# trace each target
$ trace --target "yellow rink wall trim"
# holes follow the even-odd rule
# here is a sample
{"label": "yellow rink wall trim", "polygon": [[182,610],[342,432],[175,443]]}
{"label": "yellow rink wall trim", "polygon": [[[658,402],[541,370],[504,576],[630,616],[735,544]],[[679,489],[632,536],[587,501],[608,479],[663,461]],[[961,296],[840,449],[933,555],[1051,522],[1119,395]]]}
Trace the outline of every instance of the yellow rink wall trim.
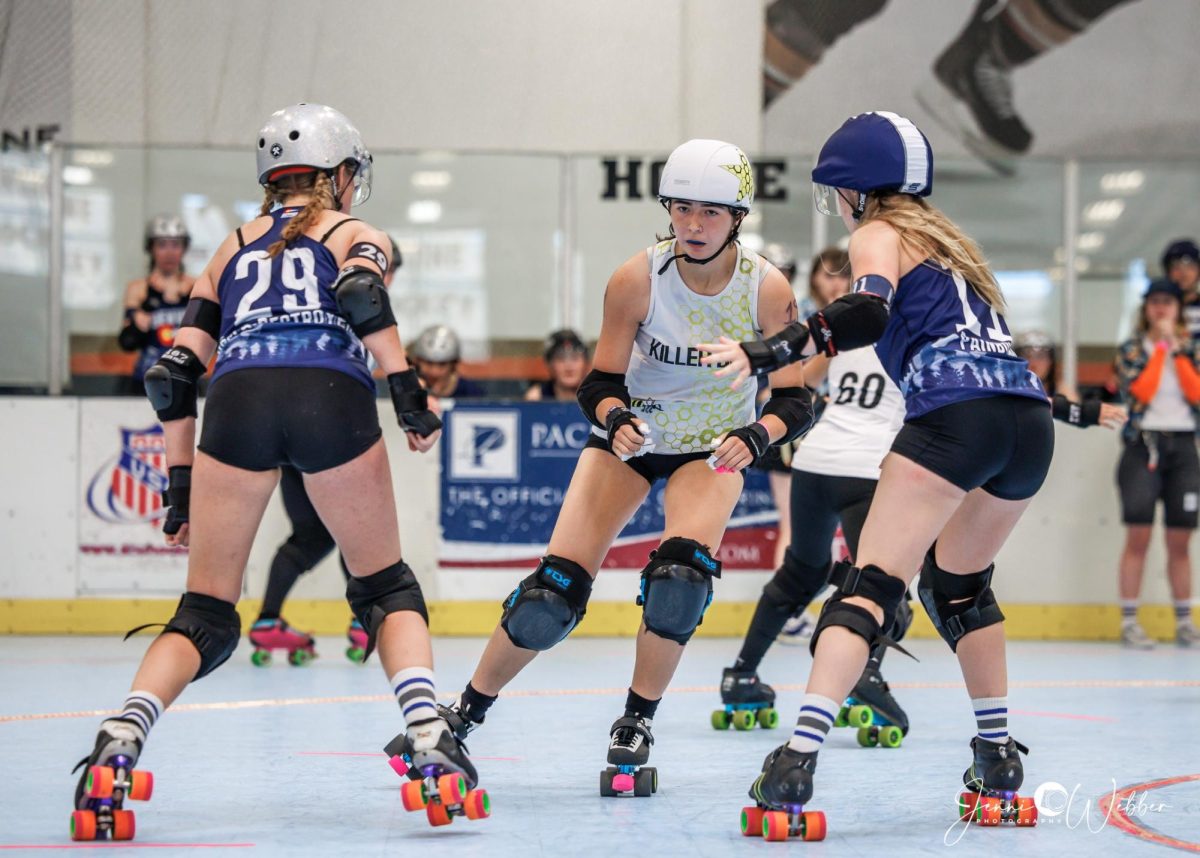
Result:
{"label": "yellow rink wall trim", "polygon": [[[0,600],[0,634],[43,635],[118,635],[140,624],[168,621],[178,601],[174,599],[91,599],[52,600],[16,599]],[[1116,640],[1119,635],[1120,617],[1117,605],[1035,604],[1005,604],[1007,637],[1016,640]],[[499,602],[454,601],[429,603],[430,623],[433,634],[449,636],[489,636],[500,616]],[[585,637],[628,637],[636,634],[642,610],[631,602],[593,602],[589,604],[586,618],[573,635]],[[339,600],[289,600],[286,615],[291,625],[318,635],[344,635],[350,617],[347,605]],[[742,637],[757,606],[752,602],[713,604],[696,634],[705,637]],[[1149,635],[1164,640],[1174,638],[1174,617],[1170,605],[1146,605],[1139,610],[1142,623]],[[936,637],[930,621],[918,607],[910,636],[918,638]],[[256,618],[260,600],[246,599],[238,604],[244,628]]]}

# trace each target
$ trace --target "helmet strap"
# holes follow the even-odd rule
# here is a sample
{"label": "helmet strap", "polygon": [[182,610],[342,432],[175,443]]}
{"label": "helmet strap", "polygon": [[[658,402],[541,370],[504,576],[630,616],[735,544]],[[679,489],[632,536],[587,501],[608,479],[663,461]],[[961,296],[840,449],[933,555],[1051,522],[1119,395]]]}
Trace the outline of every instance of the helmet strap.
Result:
{"label": "helmet strap", "polygon": [[848,199],[839,187],[836,193],[850,206],[852,219],[856,222],[860,221],[864,213],[867,200],[867,194],[861,191],[856,191],[857,195],[857,200],[852,202],[849,198]]}
{"label": "helmet strap", "polygon": [[[729,209],[734,217],[734,224],[726,239],[717,251],[708,257],[701,259],[694,258],[686,253],[679,253],[672,256],[665,261],[658,271],[659,276],[665,273],[672,263],[681,258],[690,263],[700,265],[706,264],[718,258],[738,237],[741,223],[746,213]],[[663,201],[664,207],[669,208],[669,201]]]}

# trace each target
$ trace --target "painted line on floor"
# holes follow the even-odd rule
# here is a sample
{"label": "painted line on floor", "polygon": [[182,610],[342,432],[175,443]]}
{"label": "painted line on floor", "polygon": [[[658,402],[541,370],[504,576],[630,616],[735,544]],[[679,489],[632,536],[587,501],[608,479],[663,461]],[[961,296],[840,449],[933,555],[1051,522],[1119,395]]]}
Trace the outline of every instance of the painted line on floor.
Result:
{"label": "painted line on floor", "polygon": [[134,849],[138,848],[149,849],[208,849],[231,848],[255,848],[257,844],[251,843],[147,843],[132,841],[113,842],[109,841],[92,841],[88,842],[45,844],[0,844],[0,850],[55,850],[78,849]]}
{"label": "painted line on floor", "polygon": [[[286,698],[176,704],[171,707],[171,712],[200,712],[346,703],[370,703],[392,701],[394,696],[386,694],[371,694],[297,698]],[[1095,688],[1100,689],[1188,688],[1200,687],[1200,680],[1042,680],[1009,682],[1010,689]],[[502,692],[504,697],[556,697],[626,695],[628,687],[606,688],[552,689],[522,689]],[[32,713],[0,716],[0,724],[32,721],[102,717],[120,714],[119,709],[98,709],[68,712]],[[891,689],[914,690],[963,689],[963,682],[890,682]],[[713,685],[668,688],[668,694],[692,693],[717,694],[718,687]],[[1029,715],[1092,720],[1100,716],[1080,716],[1063,713],[1047,713],[1025,712]],[[798,684],[778,684],[773,686],[778,691],[804,691],[806,686]],[[438,694],[440,700],[451,701],[458,695]]]}
{"label": "painted line on floor", "polygon": [[1200,774],[1178,776],[1125,787],[1112,794],[1104,795],[1098,800],[1102,808],[1110,813],[1110,818],[1119,829],[1130,835],[1147,841],[1185,851],[1200,853],[1200,843],[1180,840],[1150,829],[1131,817],[1126,809],[1126,804],[1135,794],[1191,781],[1200,781]]}

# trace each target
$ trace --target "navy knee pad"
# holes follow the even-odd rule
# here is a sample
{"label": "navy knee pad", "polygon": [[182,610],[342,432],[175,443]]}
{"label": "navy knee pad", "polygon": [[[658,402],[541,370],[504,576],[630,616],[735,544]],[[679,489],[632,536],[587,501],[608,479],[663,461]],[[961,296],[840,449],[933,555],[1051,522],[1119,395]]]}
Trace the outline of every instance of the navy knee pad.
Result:
{"label": "navy knee pad", "polygon": [[192,681],[199,679],[216,669],[230,657],[236,648],[241,632],[240,618],[233,603],[202,594],[185,592],[181,598],[175,614],[164,627],[163,634],[176,633],[187,637],[197,649],[201,658],[200,668]]}
{"label": "navy knee pad", "polygon": [[349,577],[346,589],[346,597],[354,615],[369,635],[364,658],[374,650],[378,631],[388,614],[404,611],[415,611],[428,623],[428,614],[420,586],[412,570],[404,561],[400,561],[380,571],[365,577]]}
{"label": "navy knee pad", "polygon": [[[889,634],[895,625],[900,604],[904,601],[908,589],[902,580],[888,574],[874,565],[858,568],[845,561],[834,564],[831,581],[838,589],[824,605],[810,644],[810,652],[814,654],[821,631],[830,626],[841,626],[859,635],[872,647],[879,643],[896,648],[910,656]],[[878,622],[870,611],[857,605],[846,603],[845,599],[851,596],[866,598],[883,608],[884,618],[882,623]]]}
{"label": "navy knee pad", "polygon": [[566,558],[547,554],[534,572],[523,580],[505,601],[501,625],[515,647],[537,651],[548,650],[565,638],[584,617],[592,586],[592,578],[582,566]]}
{"label": "navy knee pad", "polygon": [[936,543],[926,554],[918,582],[918,595],[939,634],[954,652],[962,637],[973,631],[1003,622],[1004,618],[990,585],[994,564],[979,572],[964,574],[953,574],[939,568],[935,560]]}
{"label": "navy knee pad", "polygon": [[783,562],[772,578],[764,587],[764,594],[775,604],[791,613],[802,609],[812,602],[829,581],[830,565],[814,566],[804,563],[794,554],[790,546],[785,551]]}
{"label": "navy knee pad", "polygon": [[651,555],[650,561],[642,573],[641,593],[637,602],[643,607],[643,621],[648,631],[663,638],[685,645],[700,624],[713,595],[712,578],[720,576],[721,564],[709,554],[707,547],[691,539],[673,537],[664,541]]}

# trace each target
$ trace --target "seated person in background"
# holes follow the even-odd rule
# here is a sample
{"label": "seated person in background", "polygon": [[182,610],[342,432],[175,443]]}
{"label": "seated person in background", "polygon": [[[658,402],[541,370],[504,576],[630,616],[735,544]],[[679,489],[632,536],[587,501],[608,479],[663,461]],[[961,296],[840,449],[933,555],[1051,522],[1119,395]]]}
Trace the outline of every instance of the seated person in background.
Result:
{"label": "seated person in background", "polygon": [[481,384],[459,376],[458,365],[462,355],[459,337],[446,325],[435,325],[424,330],[408,348],[408,354],[422,382],[428,391],[439,398],[479,398],[487,395]]}
{"label": "seated person in background", "polygon": [[1193,239],[1179,239],[1170,243],[1164,251],[1162,258],[1163,273],[1166,279],[1176,284],[1182,290],[1184,319],[1189,334],[1193,339],[1200,335],[1200,294],[1197,289],[1200,284],[1200,248]]}
{"label": "seated person in background", "polygon": [[124,351],[139,353],[126,393],[144,396],[143,375],[173,343],[176,328],[182,321],[194,279],[183,272],[183,258],[191,240],[182,219],[176,215],[158,215],[147,221],[144,239],[144,248],[150,259],[148,276],[127,283],[124,299],[124,325],[118,337],[118,343]]}
{"label": "seated person in background", "polygon": [[534,382],[528,389],[524,397],[528,401],[576,401],[578,388],[588,370],[589,360],[589,351],[587,346],[575,331],[568,329],[561,329],[550,334],[545,342],[544,355],[550,379],[544,382]]}

